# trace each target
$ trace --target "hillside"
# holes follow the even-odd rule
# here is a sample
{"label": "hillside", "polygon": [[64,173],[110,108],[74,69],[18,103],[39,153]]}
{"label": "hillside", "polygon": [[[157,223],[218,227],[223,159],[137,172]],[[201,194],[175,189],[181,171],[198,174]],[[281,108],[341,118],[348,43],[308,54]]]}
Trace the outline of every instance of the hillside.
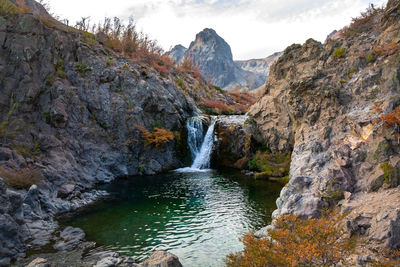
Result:
{"label": "hillside", "polygon": [[[352,22],[350,26],[341,30],[323,44],[311,39],[302,45],[295,44],[287,48],[271,69],[263,97],[250,109],[250,114],[259,127],[268,148],[272,151],[292,151],[290,170],[290,181],[282,191],[277,202],[278,209],[273,213],[274,219],[283,214],[295,213],[310,218],[318,217],[325,207],[339,207],[342,212],[348,215],[344,224],[351,235],[359,235],[365,241],[363,255],[371,255],[383,249],[395,249],[400,247],[400,212],[398,205],[400,198],[400,151],[399,142],[400,68],[400,0],[390,0],[385,9],[376,9],[372,7]],[[261,230],[260,235],[266,234]]]}

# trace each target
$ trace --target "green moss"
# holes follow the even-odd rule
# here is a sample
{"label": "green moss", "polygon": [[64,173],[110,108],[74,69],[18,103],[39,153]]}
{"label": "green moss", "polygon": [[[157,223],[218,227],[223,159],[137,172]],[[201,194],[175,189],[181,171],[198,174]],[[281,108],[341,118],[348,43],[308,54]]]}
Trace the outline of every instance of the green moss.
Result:
{"label": "green moss", "polygon": [[336,48],[334,51],[334,56],[337,58],[344,58],[346,55],[346,49],[344,48]]}
{"label": "green moss", "polygon": [[62,59],[59,59],[56,65],[56,73],[59,78],[65,79],[66,77],[65,69],[64,67],[64,63]]}
{"label": "green moss", "polygon": [[392,181],[392,176],[394,173],[394,167],[388,162],[383,162],[380,164],[380,168],[383,170],[384,174],[385,183],[389,185],[391,185]]}
{"label": "green moss", "polygon": [[82,30],[81,32],[84,38],[83,37],[83,42],[89,45],[96,45],[98,43],[95,38],[95,35],[86,31],[84,31]]}
{"label": "green moss", "polygon": [[184,85],[184,81],[182,77],[180,77],[176,79],[176,82],[179,87],[183,90],[187,89],[186,88],[185,83]]}
{"label": "green moss", "polygon": [[48,110],[44,110],[42,113],[43,119],[44,117],[45,122],[49,124],[50,122],[50,112]]}
{"label": "green moss", "polygon": [[54,83],[55,79],[53,74],[49,74],[51,75],[47,76],[46,83],[47,86],[52,86]]}
{"label": "green moss", "polygon": [[65,79],[66,78],[66,74],[65,71],[61,70],[57,70],[57,72],[56,73],[59,78]]}
{"label": "green moss", "polygon": [[252,118],[247,118],[244,123],[244,125],[256,125],[256,121]]}
{"label": "green moss", "polygon": [[273,153],[266,151],[258,151],[254,157],[248,162],[248,166],[250,170],[261,172],[255,177],[260,179],[267,176],[270,177],[283,177],[288,175],[290,167],[291,155],[290,151],[286,153],[282,152],[277,152]]}
{"label": "green moss", "polygon": [[113,64],[113,60],[111,58],[107,58],[106,62],[106,66],[109,67]]}
{"label": "green moss", "polygon": [[214,88],[221,93],[224,94],[227,92],[221,88],[222,87],[216,86],[214,84]]}
{"label": "green moss", "polygon": [[371,63],[375,61],[375,57],[372,53],[368,53],[365,58],[366,58],[367,63]]}
{"label": "green moss", "polygon": [[344,191],[339,187],[338,182],[336,178],[331,178],[333,179],[330,179],[327,185],[325,190],[321,193],[320,193],[319,197],[323,199],[328,203],[330,207],[334,207],[340,200],[344,198]]}

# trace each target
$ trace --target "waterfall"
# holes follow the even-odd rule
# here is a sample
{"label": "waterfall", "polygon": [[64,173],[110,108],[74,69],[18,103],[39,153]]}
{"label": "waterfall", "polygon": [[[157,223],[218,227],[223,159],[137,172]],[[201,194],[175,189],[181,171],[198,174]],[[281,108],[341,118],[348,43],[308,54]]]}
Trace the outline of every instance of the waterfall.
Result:
{"label": "waterfall", "polygon": [[195,118],[188,119],[186,124],[188,135],[188,144],[192,157],[194,160],[199,153],[204,139],[204,136],[203,123],[201,119],[197,117],[193,117]]}
{"label": "waterfall", "polygon": [[191,167],[179,169],[176,171],[185,172],[191,172],[195,171],[204,170],[210,168],[210,160],[213,144],[214,134],[214,130],[216,118],[212,117],[210,125],[205,135],[202,122],[200,118],[195,117],[187,120],[188,141],[188,145],[191,152],[192,158],[194,159]]}
{"label": "waterfall", "polygon": [[211,123],[209,127],[205,136],[199,152],[194,159],[193,163],[191,167],[193,169],[206,169],[210,167],[210,158],[213,145],[214,134],[215,118],[212,118]]}

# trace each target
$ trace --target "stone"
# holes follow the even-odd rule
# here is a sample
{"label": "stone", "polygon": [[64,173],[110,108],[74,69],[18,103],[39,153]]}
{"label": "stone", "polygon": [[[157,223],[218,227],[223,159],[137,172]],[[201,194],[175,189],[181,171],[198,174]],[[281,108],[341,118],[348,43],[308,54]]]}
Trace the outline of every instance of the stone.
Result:
{"label": "stone", "polygon": [[75,188],[75,184],[73,183],[66,183],[62,185],[61,185],[58,191],[58,197],[64,198],[68,196],[73,192]]}
{"label": "stone", "polygon": [[79,228],[75,228],[68,226],[60,233],[60,236],[61,240],[56,243],[53,247],[57,250],[63,251],[64,250],[70,250],[74,248],[81,243],[82,243],[85,237],[85,234],[83,230]]}
{"label": "stone", "polygon": [[35,259],[26,266],[27,267],[51,267],[51,265],[46,259],[42,258],[37,258]]}
{"label": "stone", "polygon": [[179,258],[175,255],[171,253],[164,251],[156,251],[152,253],[152,254],[148,259],[141,264],[142,267],[180,267],[183,265],[179,262]]}

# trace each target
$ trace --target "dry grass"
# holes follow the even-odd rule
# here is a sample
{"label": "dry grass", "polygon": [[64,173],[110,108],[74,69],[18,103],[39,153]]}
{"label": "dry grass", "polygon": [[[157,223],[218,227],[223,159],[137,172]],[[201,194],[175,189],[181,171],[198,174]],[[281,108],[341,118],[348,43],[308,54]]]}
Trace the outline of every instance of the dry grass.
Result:
{"label": "dry grass", "polygon": [[18,189],[28,189],[34,184],[38,185],[42,183],[44,179],[44,177],[38,169],[32,167],[28,168],[24,168],[19,170],[12,170],[4,168],[5,167],[0,167],[0,177],[3,178],[5,183],[9,186]]}

